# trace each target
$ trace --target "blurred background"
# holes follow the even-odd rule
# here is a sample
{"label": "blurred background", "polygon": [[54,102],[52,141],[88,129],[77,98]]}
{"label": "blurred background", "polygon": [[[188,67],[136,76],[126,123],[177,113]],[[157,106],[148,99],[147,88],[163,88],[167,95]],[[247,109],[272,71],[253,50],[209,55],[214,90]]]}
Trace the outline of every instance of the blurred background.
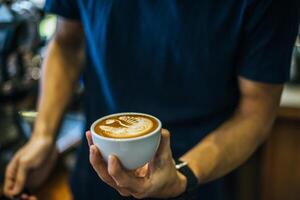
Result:
{"label": "blurred background", "polygon": [[[40,77],[40,69],[47,43],[55,31],[56,15],[45,15],[42,9],[44,0],[24,0],[6,1],[0,0],[0,189],[3,182],[5,167],[17,149],[21,147],[29,138],[36,115],[35,107],[39,90],[38,85]],[[251,200],[255,199],[268,200],[300,200],[300,194],[300,67],[300,26],[299,34],[293,51],[290,82],[285,85],[277,118],[271,136],[263,146],[253,155],[251,159],[235,172],[232,182],[236,199],[241,200]],[[60,128],[57,144],[60,154],[60,160],[46,183],[35,191],[42,200],[52,200],[56,199],[65,200],[71,199],[68,183],[68,177],[74,163],[76,146],[80,143],[80,138],[83,131],[84,119],[81,110],[81,95],[84,90],[83,85],[78,85],[71,104]]]}

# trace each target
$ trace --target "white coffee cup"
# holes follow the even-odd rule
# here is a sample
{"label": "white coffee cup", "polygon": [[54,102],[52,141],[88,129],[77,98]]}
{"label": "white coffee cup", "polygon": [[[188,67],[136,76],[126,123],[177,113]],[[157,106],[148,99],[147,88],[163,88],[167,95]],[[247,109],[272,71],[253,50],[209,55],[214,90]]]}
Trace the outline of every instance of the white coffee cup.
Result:
{"label": "white coffee cup", "polygon": [[[108,159],[109,155],[114,155],[118,157],[122,164],[125,168],[130,170],[135,169],[141,167],[151,160],[154,156],[158,148],[160,142],[161,136],[161,131],[162,125],[159,119],[153,116],[147,114],[139,113],[128,112],[126,113],[118,113],[106,116],[99,119],[94,122],[91,126],[90,130],[92,134],[92,138],[94,143],[100,151],[105,161],[109,160]],[[155,130],[145,135],[140,136],[132,138],[111,138],[102,136],[94,132],[95,125],[99,122],[111,117],[119,116],[124,115],[132,115],[132,114],[136,115],[140,115],[153,118],[157,120],[158,126]]]}

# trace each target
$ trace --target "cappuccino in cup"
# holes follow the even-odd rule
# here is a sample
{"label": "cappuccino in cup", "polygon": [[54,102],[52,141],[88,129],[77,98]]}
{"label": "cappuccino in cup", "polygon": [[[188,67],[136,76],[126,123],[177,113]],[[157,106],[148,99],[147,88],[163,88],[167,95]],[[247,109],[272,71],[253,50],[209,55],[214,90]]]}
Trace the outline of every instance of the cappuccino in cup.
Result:
{"label": "cappuccino in cup", "polygon": [[141,136],[146,135],[154,131],[158,126],[158,122],[155,118],[148,116],[136,114],[123,114],[125,115],[113,116],[112,116],[96,123],[94,130],[96,133],[102,136],[112,138],[132,138]]}
{"label": "cappuccino in cup", "polygon": [[104,160],[108,160],[109,155],[114,155],[118,157],[124,168],[132,170],[144,165],[153,158],[158,148],[160,142],[162,125],[159,119],[151,115],[140,113],[117,113],[100,118],[93,123],[91,127],[92,138],[94,143],[98,148],[103,156]]}

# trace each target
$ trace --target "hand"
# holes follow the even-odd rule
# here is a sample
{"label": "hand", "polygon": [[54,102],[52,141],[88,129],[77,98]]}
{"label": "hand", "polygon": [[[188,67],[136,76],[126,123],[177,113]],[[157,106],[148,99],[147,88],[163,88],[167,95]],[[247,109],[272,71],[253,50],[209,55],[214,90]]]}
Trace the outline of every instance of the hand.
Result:
{"label": "hand", "polygon": [[21,195],[20,196],[18,199],[23,200],[37,200],[37,198],[36,197],[32,195],[23,194]]}
{"label": "hand", "polygon": [[144,166],[138,169],[129,171],[123,168],[120,162],[116,156],[110,154],[108,163],[106,164],[98,148],[93,143],[89,130],[86,135],[90,148],[90,162],[94,169],[102,180],[115,189],[123,196],[132,196],[138,199],[150,197],[151,198],[169,198],[176,197],[185,192],[186,184],[186,177],[176,170],[174,161],[173,160],[170,145],[170,133],[164,129],[162,131],[162,136],[159,148],[153,160]]}
{"label": "hand", "polygon": [[[9,197],[20,195],[25,186],[30,188],[39,186],[48,176],[57,158],[57,151],[53,142],[43,137],[39,136],[33,136],[26,145],[19,150],[15,155],[8,165],[6,169],[4,185],[4,194]],[[28,196],[28,199],[33,198]]]}

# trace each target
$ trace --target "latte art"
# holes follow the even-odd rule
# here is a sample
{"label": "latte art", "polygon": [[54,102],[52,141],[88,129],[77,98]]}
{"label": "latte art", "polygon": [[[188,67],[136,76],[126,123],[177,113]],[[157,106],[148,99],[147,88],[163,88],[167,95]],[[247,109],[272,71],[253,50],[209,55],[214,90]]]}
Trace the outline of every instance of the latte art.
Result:
{"label": "latte art", "polygon": [[150,130],[151,129],[153,125],[151,121],[151,120],[141,117],[136,117],[122,116],[117,119],[109,119],[104,121],[105,125],[100,125],[100,129],[103,131],[107,132],[107,134],[112,135],[118,136],[123,134],[130,135],[135,136],[133,135],[138,135],[145,132]]}
{"label": "latte art", "polygon": [[95,131],[99,134],[107,137],[118,138],[128,138],[137,137],[149,133],[157,128],[157,124],[156,120],[151,118],[151,117],[140,115],[123,115],[119,116],[115,116],[104,120],[99,122],[95,127]]}

